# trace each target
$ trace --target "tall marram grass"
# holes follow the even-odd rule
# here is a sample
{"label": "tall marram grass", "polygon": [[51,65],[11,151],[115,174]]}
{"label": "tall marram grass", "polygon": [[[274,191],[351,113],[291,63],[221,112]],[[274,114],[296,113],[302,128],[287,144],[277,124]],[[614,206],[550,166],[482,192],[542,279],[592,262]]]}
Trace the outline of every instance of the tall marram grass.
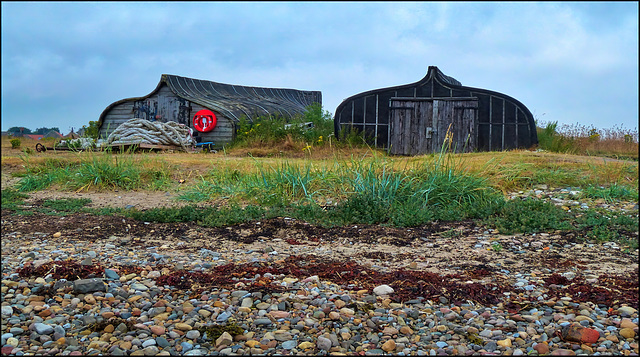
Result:
{"label": "tall marram grass", "polygon": [[26,173],[17,184],[17,190],[21,192],[35,191],[57,186],[63,189],[80,191],[85,190],[104,190],[121,189],[125,190],[148,189],[155,190],[163,188],[171,177],[171,167],[165,163],[158,163],[150,159],[136,159],[132,154],[118,155],[112,155],[106,151],[98,153],[78,153],[78,158],[73,161],[49,159],[39,163],[32,162],[29,155],[22,156]]}
{"label": "tall marram grass", "polygon": [[638,131],[624,128],[623,126],[617,125],[611,128],[602,129],[598,129],[593,126],[588,126],[577,123],[572,125],[564,124],[559,126],[557,122],[550,122],[546,123],[538,123],[539,127],[537,129],[539,143],[539,147],[545,150],[555,152],[585,155],[604,156],[633,159],[638,160]]}
{"label": "tall marram grass", "polygon": [[[354,223],[391,223],[395,225],[413,225],[425,223],[434,219],[444,219],[471,218],[488,214],[500,208],[504,200],[500,192],[490,186],[488,180],[465,170],[460,155],[453,154],[448,145],[443,145],[441,152],[414,163],[413,167],[396,168],[393,159],[377,157],[366,160],[355,158],[348,160],[336,160],[332,166],[317,167],[310,161],[297,165],[286,162],[271,166],[255,161],[258,169],[255,173],[231,175],[219,173],[213,173],[209,179],[202,177],[197,185],[183,192],[179,199],[190,201],[202,201],[234,196],[249,204],[284,207],[317,206],[331,206],[331,221],[347,224]],[[317,214],[315,208],[307,211]]]}

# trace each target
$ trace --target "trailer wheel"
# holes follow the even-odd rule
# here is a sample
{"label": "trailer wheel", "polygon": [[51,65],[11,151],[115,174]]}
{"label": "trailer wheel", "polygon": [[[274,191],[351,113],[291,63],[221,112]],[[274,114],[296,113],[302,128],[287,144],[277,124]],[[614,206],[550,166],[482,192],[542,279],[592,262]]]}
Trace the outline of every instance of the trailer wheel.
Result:
{"label": "trailer wheel", "polygon": [[35,147],[36,151],[39,152],[45,152],[47,150],[45,146],[40,143],[37,143]]}

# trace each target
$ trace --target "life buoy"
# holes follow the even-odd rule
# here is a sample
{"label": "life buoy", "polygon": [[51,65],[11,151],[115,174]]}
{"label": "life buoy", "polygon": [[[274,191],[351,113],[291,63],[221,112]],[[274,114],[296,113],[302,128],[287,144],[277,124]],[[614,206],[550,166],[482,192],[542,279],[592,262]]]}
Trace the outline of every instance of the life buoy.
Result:
{"label": "life buoy", "polygon": [[214,129],[217,123],[217,119],[215,115],[212,111],[205,109],[199,111],[194,115],[193,120],[193,124],[196,130],[200,132],[209,132]]}

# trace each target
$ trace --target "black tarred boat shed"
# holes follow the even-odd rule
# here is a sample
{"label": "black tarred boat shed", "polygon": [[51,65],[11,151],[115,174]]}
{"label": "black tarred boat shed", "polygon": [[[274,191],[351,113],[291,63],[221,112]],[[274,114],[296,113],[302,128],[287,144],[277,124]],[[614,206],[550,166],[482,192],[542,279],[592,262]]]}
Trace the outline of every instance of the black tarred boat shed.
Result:
{"label": "black tarred boat shed", "polygon": [[462,86],[459,81],[442,73],[436,66],[430,66],[426,76],[416,83],[372,90],[357,94],[346,99],[338,106],[335,112],[334,123],[336,136],[340,137],[343,130],[350,128],[359,132],[371,145],[388,150],[390,154],[407,155],[429,154],[440,151],[449,129],[452,147],[457,152],[488,151],[499,151],[520,148],[529,148],[538,142],[535,123],[533,116],[526,106],[514,98],[502,93],[484,89]]}

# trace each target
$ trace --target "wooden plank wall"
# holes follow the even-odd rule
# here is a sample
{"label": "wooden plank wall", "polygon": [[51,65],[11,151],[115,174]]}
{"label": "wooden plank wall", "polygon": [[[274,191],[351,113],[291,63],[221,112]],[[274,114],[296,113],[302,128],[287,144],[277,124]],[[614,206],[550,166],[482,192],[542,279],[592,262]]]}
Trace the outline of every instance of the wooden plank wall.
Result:
{"label": "wooden plank wall", "polygon": [[[216,127],[211,132],[205,133],[197,133],[191,122],[194,114],[202,109],[209,109],[194,103],[190,103],[192,108],[189,120],[189,124],[195,135],[200,137],[202,142],[214,142],[218,147],[230,142],[234,139],[235,131],[235,126],[233,121],[216,113],[217,123]],[[118,126],[126,121],[136,117],[136,110],[134,107],[135,101],[127,101],[114,106],[106,115],[102,126],[100,130],[100,138],[106,139],[113,131]],[[150,103],[158,102],[158,114],[162,116],[161,121],[166,122],[170,118],[175,118],[177,122],[178,112],[171,108],[177,106],[178,97],[173,94],[166,86],[159,91],[159,95],[155,95],[149,98]]]}

